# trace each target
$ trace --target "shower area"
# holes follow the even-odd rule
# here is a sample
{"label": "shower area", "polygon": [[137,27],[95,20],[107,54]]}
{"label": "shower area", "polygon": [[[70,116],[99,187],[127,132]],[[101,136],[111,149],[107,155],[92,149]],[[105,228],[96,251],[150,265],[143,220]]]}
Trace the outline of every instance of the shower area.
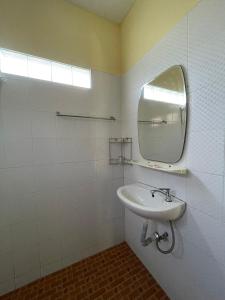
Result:
{"label": "shower area", "polygon": [[[71,86],[13,75],[2,74],[0,81],[0,230],[1,241],[0,246],[0,290],[2,294],[31,282],[120,243],[124,240],[123,217],[123,209],[116,195],[117,188],[123,184],[123,166],[109,164],[109,137],[120,137],[120,77],[94,71],[91,74],[92,89]],[[66,114],[107,117],[114,116],[115,120],[72,118],[56,115],[57,111]]]}

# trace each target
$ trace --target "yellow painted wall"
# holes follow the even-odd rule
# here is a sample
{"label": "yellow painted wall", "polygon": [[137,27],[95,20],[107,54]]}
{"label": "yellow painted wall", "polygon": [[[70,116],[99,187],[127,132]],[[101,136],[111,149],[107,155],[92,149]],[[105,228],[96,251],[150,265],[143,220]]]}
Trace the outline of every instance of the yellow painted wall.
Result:
{"label": "yellow painted wall", "polygon": [[122,72],[125,72],[136,63],[168,32],[174,27],[184,15],[197,4],[198,0],[136,0],[129,13],[121,25],[121,50]]}
{"label": "yellow painted wall", "polygon": [[126,72],[130,68],[166,34],[199,0],[136,0],[129,13],[121,25],[116,24],[89,12],[77,7],[66,0],[0,0],[0,47],[2,47],[58,61],[83,67],[89,67],[93,69],[114,74],[120,74],[122,64],[122,72]]}
{"label": "yellow painted wall", "polygon": [[0,47],[2,47],[66,63],[84,67],[90,67],[93,69],[119,75],[121,62],[120,51],[120,29],[119,25],[115,24],[84,10],[79,8],[65,0],[0,0]]}

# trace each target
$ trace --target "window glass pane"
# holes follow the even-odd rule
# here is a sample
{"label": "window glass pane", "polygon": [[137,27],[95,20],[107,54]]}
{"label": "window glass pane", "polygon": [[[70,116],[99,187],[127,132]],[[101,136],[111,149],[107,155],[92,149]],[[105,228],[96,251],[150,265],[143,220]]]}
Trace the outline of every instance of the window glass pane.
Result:
{"label": "window glass pane", "polygon": [[38,79],[49,81],[87,88],[91,88],[91,71],[88,69],[81,68],[60,63],[24,54],[19,53],[14,51],[0,48],[0,72],[5,73],[23,76]]}
{"label": "window glass pane", "polygon": [[27,57],[26,55],[17,53],[12,51],[2,50],[1,51],[1,71],[4,73],[15,74],[13,75],[27,76]]}
{"label": "window glass pane", "polygon": [[91,88],[91,74],[90,70],[74,67],[72,67],[73,79],[73,84],[74,86],[78,86],[87,88]]}
{"label": "window glass pane", "polygon": [[52,81],[54,82],[67,84],[72,85],[72,67],[70,66],[58,63],[52,63]]}
{"label": "window glass pane", "polygon": [[29,56],[28,59],[28,75],[29,77],[39,79],[51,81],[51,62],[47,60],[37,58]]}

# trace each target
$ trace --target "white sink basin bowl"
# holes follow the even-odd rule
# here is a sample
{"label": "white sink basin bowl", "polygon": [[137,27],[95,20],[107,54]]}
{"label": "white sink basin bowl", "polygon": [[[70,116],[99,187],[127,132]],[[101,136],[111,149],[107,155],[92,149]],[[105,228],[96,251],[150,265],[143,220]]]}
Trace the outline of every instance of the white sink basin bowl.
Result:
{"label": "white sink basin bowl", "polygon": [[118,187],[117,194],[121,201],[125,206],[125,207],[129,209],[136,214],[144,218],[162,221],[176,220],[184,213],[185,207],[185,202],[172,197],[172,202],[165,202],[165,196],[161,194],[157,193],[152,197],[150,188],[148,189],[136,184],[131,185],[127,185],[119,188]]}

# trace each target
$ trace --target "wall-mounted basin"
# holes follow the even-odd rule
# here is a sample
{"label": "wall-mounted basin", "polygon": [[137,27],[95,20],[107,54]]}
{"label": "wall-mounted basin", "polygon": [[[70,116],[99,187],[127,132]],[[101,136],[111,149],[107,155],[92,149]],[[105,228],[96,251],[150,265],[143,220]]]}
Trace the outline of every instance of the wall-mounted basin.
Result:
{"label": "wall-mounted basin", "polygon": [[151,190],[143,187],[136,184],[131,185],[127,185],[119,188],[118,187],[117,194],[123,204],[129,209],[136,214],[142,217],[149,219],[165,221],[174,220],[178,219],[183,213],[185,209],[185,202],[172,197],[172,202],[165,202],[165,196],[159,193],[152,197]]}

